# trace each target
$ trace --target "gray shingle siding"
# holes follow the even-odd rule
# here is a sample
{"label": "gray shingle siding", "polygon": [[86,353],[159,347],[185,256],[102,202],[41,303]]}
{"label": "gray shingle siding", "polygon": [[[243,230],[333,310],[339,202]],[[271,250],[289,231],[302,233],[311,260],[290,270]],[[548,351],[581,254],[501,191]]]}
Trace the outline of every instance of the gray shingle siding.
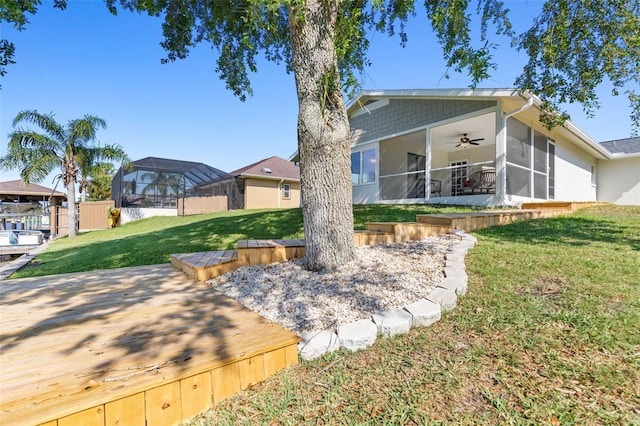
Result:
{"label": "gray shingle siding", "polygon": [[350,119],[350,123],[352,135],[352,144],[366,142],[408,130],[484,109],[497,106],[497,101],[489,100],[433,100],[391,99],[388,105]]}

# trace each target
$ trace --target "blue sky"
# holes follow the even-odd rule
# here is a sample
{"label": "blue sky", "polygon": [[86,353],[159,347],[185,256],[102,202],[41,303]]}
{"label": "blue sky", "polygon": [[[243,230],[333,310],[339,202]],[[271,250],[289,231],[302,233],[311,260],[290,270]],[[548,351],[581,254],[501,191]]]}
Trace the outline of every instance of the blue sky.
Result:
{"label": "blue sky", "polygon": [[[16,46],[15,64],[8,67],[8,74],[1,79],[0,104],[0,155],[5,155],[7,138],[13,118],[20,110],[35,109],[43,113],[53,112],[60,123],[91,113],[106,120],[108,127],[97,134],[100,143],[121,144],[132,160],[152,156],[202,162],[225,171],[230,171],[273,155],[286,158],[297,149],[297,101],[293,76],[285,73],[284,67],[261,61],[257,75],[251,77],[255,95],[243,103],[233,96],[215,74],[215,53],[207,44],[197,47],[186,60],[162,65],[159,60],[166,56],[158,43],[162,40],[160,19],[123,11],[117,16],[111,15],[101,0],[70,0],[66,11],[53,10],[51,1],[45,0],[24,31],[18,32],[4,22],[0,28],[2,37],[10,39]],[[409,23],[409,43],[405,49],[400,47],[398,38],[390,38],[383,34],[372,34],[370,57],[373,63],[363,82],[363,89],[466,88],[470,83],[466,76],[450,72],[451,79],[443,78],[446,71],[439,46],[432,35],[423,12],[419,11],[418,16]],[[591,120],[585,117],[580,106],[570,106],[572,121],[597,141],[630,137],[631,131],[627,98],[606,96],[608,89],[602,88],[602,107]],[[498,71],[480,87],[511,87],[526,58],[504,45],[496,52]],[[524,29],[541,8],[542,1],[507,0],[506,4],[515,12],[512,16],[518,28]],[[0,180],[18,179],[18,171],[1,171]],[[50,177],[41,184],[52,186]]]}

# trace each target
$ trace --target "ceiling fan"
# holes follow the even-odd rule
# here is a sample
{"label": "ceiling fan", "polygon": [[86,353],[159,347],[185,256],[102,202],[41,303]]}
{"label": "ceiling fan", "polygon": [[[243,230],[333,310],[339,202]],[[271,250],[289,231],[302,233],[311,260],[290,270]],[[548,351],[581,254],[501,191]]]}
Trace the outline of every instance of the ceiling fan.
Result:
{"label": "ceiling fan", "polygon": [[[480,145],[476,142],[484,140],[484,138],[471,139],[467,137],[467,133],[465,133],[460,139],[459,143],[455,146],[457,147],[461,147],[465,148],[469,146],[470,145]],[[456,142],[451,142],[454,143]]]}

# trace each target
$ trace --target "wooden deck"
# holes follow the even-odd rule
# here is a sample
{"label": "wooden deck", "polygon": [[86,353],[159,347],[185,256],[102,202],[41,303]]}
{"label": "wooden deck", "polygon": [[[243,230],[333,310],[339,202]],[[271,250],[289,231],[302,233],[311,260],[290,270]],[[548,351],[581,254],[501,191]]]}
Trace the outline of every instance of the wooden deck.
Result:
{"label": "wooden deck", "polygon": [[0,282],[0,424],[5,425],[171,425],[194,416],[226,397],[261,380],[286,366],[297,363],[297,336],[242,306],[233,300],[189,278],[168,264]]}

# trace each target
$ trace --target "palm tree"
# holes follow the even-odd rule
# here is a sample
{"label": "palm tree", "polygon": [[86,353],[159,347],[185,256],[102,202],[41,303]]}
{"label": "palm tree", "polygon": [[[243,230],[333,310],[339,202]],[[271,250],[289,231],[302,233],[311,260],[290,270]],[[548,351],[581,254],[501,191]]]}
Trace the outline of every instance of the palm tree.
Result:
{"label": "palm tree", "polygon": [[129,160],[123,149],[117,145],[109,145],[102,147],[100,146],[91,148],[83,147],[78,151],[77,160],[79,168],[79,186],[80,202],[85,202],[87,191],[91,176],[96,175],[104,175],[106,170],[114,169],[111,161],[115,161],[128,162]]}
{"label": "palm tree", "polygon": [[94,200],[107,200],[111,198],[111,183],[116,171],[113,164],[107,162],[93,168],[87,180],[86,192],[88,197]]}
{"label": "palm tree", "polygon": [[[19,112],[13,121],[14,130],[9,136],[7,155],[0,160],[0,168],[7,170],[19,168],[22,180],[27,184],[33,182],[41,182],[48,175],[59,167],[61,171],[61,177],[67,190],[69,227],[69,238],[74,238],[76,234],[76,213],[75,186],[80,165],[80,157],[85,151],[110,149],[121,151],[120,147],[116,145],[99,148],[92,146],[99,128],[106,128],[106,122],[101,118],[87,114],[82,118],[69,121],[65,127],[55,121],[52,114],[41,114],[34,110]],[[16,127],[20,123],[28,123],[39,127],[43,133]]]}

